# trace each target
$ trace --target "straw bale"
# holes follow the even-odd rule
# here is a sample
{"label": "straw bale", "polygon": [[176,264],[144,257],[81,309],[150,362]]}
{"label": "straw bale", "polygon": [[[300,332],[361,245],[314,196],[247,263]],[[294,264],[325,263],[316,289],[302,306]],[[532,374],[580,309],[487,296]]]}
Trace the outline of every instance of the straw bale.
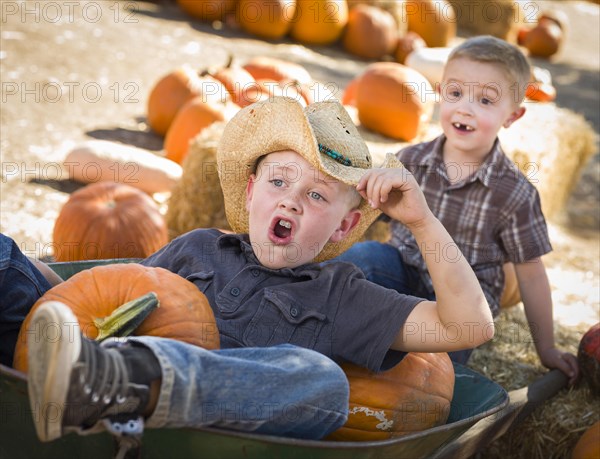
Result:
{"label": "straw bale", "polygon": [[585,165],[597,150],[597,137],[591,125],[580,115],[568,109],[560,108],[551,103],[526,102],[526,114],[509,128],[500,131],[499,136],[504,151],[535,186],[539,192],[544,215],[548,218],[556,216],[563,208]]}
{"label": "straw bale", "polygon": [[230,229],[225,216],[223,196],[217,172],[216,151],[225,123],[215,123],[208,128],[204,130],[191,142],[189,151],[182,165],[183,170],[181,179],[173,189],[168,204],[166,218],[170,239],[197,228],[211,228]]}
{"label": "straw bale", "polygon": [[524,0],[449,0],[455,11],[458,26],[476,35],[483,34],[489,34],[513,43],[517,43],[517,36],[519,28],[526,24],[534,24],[537,20],[537,9],[534,3]]}
{"label": "straw bale", "polygon": [[[534,410],[528,417],[481,452],[479,456],[491,459],[509,457],[519,459],[556,459],[568,457],[578,440],[585,430],[600,419],[600,400],[597,394],[593,394],[585,382],[581,381],[572,388],[566,388]],[[502,310],[496,321],[497,332],[493,340],[475,350],[469,362],[470,367],[501,385],[508,391],[524,387],[543,375],[547,370],[541,366],[534,347],[522,306]],[[586,327],[566,327],[555,323],[555,337],[557,346],[575,354],[580,339]]]}

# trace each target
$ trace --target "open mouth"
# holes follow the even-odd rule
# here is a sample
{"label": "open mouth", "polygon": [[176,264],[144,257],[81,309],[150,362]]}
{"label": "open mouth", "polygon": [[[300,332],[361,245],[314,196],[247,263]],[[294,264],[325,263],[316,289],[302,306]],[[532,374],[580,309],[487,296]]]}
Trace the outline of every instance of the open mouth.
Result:
{"label": "open mouth", "polygon": [[470,132],[474,130],[474,128],[470,126],[460,123],[454,122],[456,123],[452,123],[453,127],[458,130],[464,132]]}
{"label": "open mouth", "polygon": [[274,242],[281,244],[289,242],[291,240],[292,230],[292,224],[290,221],[283,219],[276,219],[273,225],[272,230],[272,234],[274,237]]}

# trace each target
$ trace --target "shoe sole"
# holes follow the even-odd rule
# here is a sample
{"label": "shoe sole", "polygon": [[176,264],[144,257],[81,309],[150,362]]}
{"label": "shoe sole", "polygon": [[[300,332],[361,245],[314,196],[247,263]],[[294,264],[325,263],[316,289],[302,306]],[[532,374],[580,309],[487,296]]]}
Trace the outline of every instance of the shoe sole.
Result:
{"label": "shoe sole", "polygon": [[50,441],[62,436],[62,422],[70,381],[71,371],[81,352],[81,336],[78,321],[70,308],[61,302],[51,301],[42,304],[35,312],[30,323],[28,337],[28,389],[31,409],[38,437],[43,442]]}

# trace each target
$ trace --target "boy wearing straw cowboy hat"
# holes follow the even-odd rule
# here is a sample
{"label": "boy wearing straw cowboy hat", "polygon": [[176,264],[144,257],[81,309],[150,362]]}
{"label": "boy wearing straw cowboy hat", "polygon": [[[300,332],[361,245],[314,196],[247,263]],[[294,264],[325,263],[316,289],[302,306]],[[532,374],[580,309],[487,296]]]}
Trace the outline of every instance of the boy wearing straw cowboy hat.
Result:
{"label": "boy wearing straw cowboy hat", "polygon": [[[237,234],[224,234],[214,229],[199,229],[179,237],[142,263],[166,268],[194,282],[207,297],[213,309],[220,334],[221,350],[209,351],[177,341],[154,337],[133,337],[100,345],[76,335],[70,342],[29,342],[30,399],[39,437],[47,442],[69,431],[91,430],[97,423],[116,431],[131,427],[123,422],[133,417],[139,421],[130,426],[159,427],[212,426],[286,436],[319,439],[343,425],[348,413],[348,384],[344,374],[334,362],[349,361],[377,371],[395,364],[406,351],[441,352],[480,345],[494,334],[490,311],[474,274],[457,249],[452,258],[442,256],[456,245],[429,209],[413,177],[390,155],[383,167],[373,169],[369,152],[347,113],[338,102],[315,103],[304,109],[292,99],[275,98],[243,108],[226,126],[218,150],[218,165],[228,219]],[[413,231],[428,261],[438,296],[436,302],[403,295],[367,281],[351,263],[316,263],[335,257],[360,237],[381,210],[405,223]],[[31,326],[77,323],[70,310],[56,303],[45,303],[34,316]],[[45,405],[80,407],[50,419],[34,414]]]}

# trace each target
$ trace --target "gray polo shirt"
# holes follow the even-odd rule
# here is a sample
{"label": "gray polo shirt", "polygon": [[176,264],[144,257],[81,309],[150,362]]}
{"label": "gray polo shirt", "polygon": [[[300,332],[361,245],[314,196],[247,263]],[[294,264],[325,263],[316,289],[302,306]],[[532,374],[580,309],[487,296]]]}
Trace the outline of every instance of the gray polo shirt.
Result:
{"label": "gray polo shirt", "polygon": [[246,235],[224,234],[214,229],[200,229],[182,235],[142,262],[143,265],[163,267],[193,282],[206,296],[214,312],[220,334],[221,348],[244,347],[261,347],[288,343],[315,350],[339,362],[348,361],[376,371],[387,368],[399,360],[403,354],[388,350],[412,310],[422,299],[400,294],[367,281],[359,270],[349,263],[308,264],[292,269],[273,270],[262,266],[256,258]]}

